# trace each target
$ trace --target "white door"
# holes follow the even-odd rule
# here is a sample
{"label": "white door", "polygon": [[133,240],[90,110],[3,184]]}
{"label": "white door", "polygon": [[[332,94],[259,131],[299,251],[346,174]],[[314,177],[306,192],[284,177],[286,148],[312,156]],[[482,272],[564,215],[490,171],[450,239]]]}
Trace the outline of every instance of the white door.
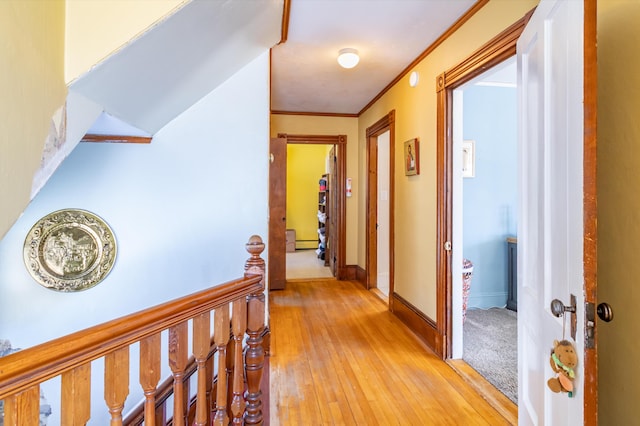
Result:
{"label": "white door", "polygon": [[390,202],[389,198],[390,176],[390,131],[386,131],[377,137],[378,166],[378,181],[377,222],[378,227],[377,232],[377,287],[384,295],[389,296],[389,259],[390,255],[389,244],[389,220]]}
{"label": "white door", "polygon": [[[594,391],[595,384],[585,378],[585,322],[584,213],[583,156],[584,108],[583,46],[584,10],[583,1],[541,1],[517,43],[518,77],[520,100],[520,184],[521,198],[518,237],[518,281],[519,425],[578,425],[595,420],[586,418],[584,410],[585,394]],[[570,304],[571,295],[575,295],[577,302],[577,330],[575,344],[579,359],[572,398],[566,393],[553,393],[547,385],[547,380],[555,376],[550,366],[550,352],[555,340],[572,339],[570,322],[552,315],[550,307],[552,299],[558,299],[566,305]]]}

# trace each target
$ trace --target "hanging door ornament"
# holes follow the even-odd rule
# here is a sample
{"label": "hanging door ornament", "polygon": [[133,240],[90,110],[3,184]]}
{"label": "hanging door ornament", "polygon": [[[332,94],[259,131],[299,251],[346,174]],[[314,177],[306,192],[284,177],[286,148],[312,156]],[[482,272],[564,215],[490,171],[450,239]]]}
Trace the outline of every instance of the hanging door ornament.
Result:
{"label": "hanging door ornament", "polygon": [[[574,396],[574,391],[575,369],[578,363],[578,355],[574,345],[576,329],[576,297],[571,295],[571,306],[565,306],[559,299],[554,299],[551,303],[551,311],[554,316],[563,318],[562,340],[554,340],[550,358],[550,364],[551,368],[554,373],[554,377],[550,378],[547,382],[548,387],[555,393],[566,393],[570,398]],[[569,319],[571,322],[571,340],[565,339],[566,324]],[[570,315],[565,315],[568,311]]]}

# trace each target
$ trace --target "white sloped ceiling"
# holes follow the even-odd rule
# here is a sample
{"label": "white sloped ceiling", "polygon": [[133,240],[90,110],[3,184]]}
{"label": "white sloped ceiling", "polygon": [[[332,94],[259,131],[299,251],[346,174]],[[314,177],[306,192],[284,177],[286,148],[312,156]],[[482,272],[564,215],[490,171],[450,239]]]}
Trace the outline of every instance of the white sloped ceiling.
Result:
{"label": "white sloped ceiling", "polygon": [[103,107],[106,113],[152,135],[243,67],[277,43],[280,39],[283,7],[283,0],[194,0],[183,7],[174,14],[151,28],[72,83],[69,88]]}

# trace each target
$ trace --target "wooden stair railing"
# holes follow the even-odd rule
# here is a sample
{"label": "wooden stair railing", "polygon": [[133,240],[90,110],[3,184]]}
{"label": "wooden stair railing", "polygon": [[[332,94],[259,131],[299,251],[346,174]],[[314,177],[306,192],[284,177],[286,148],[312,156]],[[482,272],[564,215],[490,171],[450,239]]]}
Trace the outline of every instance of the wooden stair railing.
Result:
{"label": "wooden stair railing", "polygon": [[[264,355],[262,336],[265,326],[265,262],[259,257],[265,246],[259,236],[252,236],[246,246],[251,256],[245,264],[245,277],[117,319],[0,358],[0,400],[4,400],[4,426],[38,425],[39,419],[40,383],[61,375],[60,425],[85,425],[90,419],[91,362],[104,356],[104,397],[112,426],[123,424],[122,411],[129,392],[129,346],[140,342],[140,384],[145,396],[143,421],[145,426],[164,425],[263,425],[261,384]],[[172,374],[172,392],[157,393],[161,367],[161,332],[169,332],[168,359]],[[192,349],[193,367],[189,369],[188,323],[192,323]],[[197,377],[196,396],[189,397],[189,381],[192,375]],[[167,420],[166,402],[173,394],[173,416]],[[217,354],[218,377],[214,386],[214,358]],[[213,340],[210,328],[212,311],[214,320]],[[243,336],[247,336],[243,358]],[[189,409],[195,401],[195,410]]]}

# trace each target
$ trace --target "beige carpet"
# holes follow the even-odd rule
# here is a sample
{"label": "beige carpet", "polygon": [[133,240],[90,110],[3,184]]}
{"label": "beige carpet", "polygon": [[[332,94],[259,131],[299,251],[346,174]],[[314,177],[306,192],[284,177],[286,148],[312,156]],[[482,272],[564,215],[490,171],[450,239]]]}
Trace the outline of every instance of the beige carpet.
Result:
{"label": "beige carpet", "polygon": [[517,313],[503,308],[492,308],[490,309],[468,309],[464,328],[464,340],[463,359],[517,405],[518,380],[517,373]]}
{"label": "beige carpet", "polygon": [[329,267],[324,266],[324,261],[318,258],[315,250],[297,250],[296,252],[286,253],[286,279],[322,278],[331,278],[333,276]]}

